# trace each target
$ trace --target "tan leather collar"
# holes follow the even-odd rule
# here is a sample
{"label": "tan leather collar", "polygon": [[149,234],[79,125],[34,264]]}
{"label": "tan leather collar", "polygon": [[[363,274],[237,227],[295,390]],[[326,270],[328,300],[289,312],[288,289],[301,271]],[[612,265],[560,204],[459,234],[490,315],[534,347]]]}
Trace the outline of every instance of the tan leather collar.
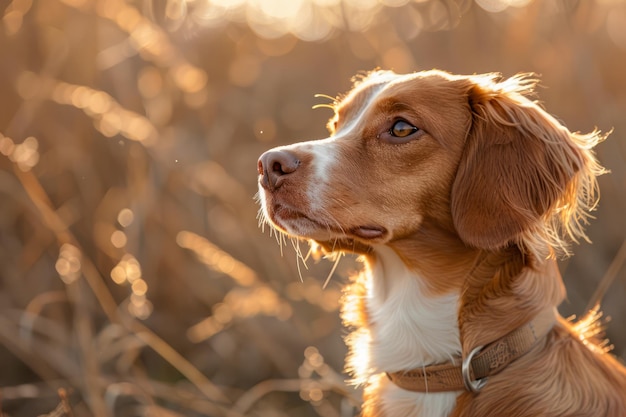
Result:
{"label": "tan leather collar", "polygon": [[390,372],[386,374],[394,384],[406,390],[418,392],[444,392],[465,390],[477,392],[482,388],[488,377],[497,374],[514,361],[529,352],[540,340],[544,338],[553,327],[556,321],[556,312],[554,308],[549,308],[539,313],[533,320],[486,346],[476,348],[463,360],[441,364],[431,365],[407,371]]}

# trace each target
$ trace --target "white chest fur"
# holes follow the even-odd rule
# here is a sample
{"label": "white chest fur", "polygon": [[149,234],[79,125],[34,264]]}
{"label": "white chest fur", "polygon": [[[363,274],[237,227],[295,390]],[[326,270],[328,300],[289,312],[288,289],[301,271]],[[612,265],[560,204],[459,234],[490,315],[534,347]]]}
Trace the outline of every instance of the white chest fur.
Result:
{"label": "white chest fur", "polygon": [[[394,251],[387,246],[376,248],[377,259],[371,267],[366,305],[370,322],[369,353],[369,368],[372,374],[413,369],[430,364],[447,362],[460,354],[461,349],[457,321],[457,314],[459,293],[434,296],[423,291],[425,284],[417,274],[409,270]],[[381,406],[388,416],[423,417],[446,417],[455,405],[457,393],[416,393],[402,390],[386,379],[381,378]]]}

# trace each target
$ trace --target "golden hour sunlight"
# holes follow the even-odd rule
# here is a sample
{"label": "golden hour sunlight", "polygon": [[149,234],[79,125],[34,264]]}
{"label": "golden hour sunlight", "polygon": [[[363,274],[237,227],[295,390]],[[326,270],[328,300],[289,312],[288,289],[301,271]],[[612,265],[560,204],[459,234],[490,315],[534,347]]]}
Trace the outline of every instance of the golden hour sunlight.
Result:
{"label": "golden hour sunlight", "polygon": [[[494,340],[497,326],[509,322],[542,330],[543,318],[558,310],[532,307],[540,320],[514,308],[489,316],[478,302],[506,289],[525,291],[523,283],[504,279],[530,265],[550,278],[561,273],[567,294],[558,308],[560,316],[582,318],[557,321],[588,352],[626,361],[626,0],[5,0],[0,7],[0,417],[184,417],[396,417],[448,416],[453,408],[509,386],[498,380],[473,397],[479,380],[463,361]],[[401,386],[407,374],[422,375],[427,385],[428,364],[453,361],[467,384],[458,398],[448,392],[423,406]],[[549,160],[557,131],[571,138],[559,149],[574,162],[566,166],[548,162],[536,172],[501,159],[485,162],[494,147],[513,141],[504,133],[513,127],[532,138],[510,154],[526,153],[528,165]],[[486,202],[505,200],[520,211],[520,226],[502,242],[479,236],[489,220],[502,220],[506,213]],[[493,273],[490,251],[502,253],[519,248],[520,258]],[[467,282],[485,270],[494,274],[493,285],[475,289]],[[502,124],[484,148],[472,133],[489,131],[488,123]],[[480,185],[464,183],[462,173],[481,166]],[[549,290],[532,292],[534,299],[563,296],[557,284]],[[423,375],[408,355],[423,346]],[[540,121],[553,128],[547,133],[523,124]],[[536,196],[525,204],[534,187],[558,195]],[[312,180],[294,187],[292,172]],[[510,190],[519,179],[520,198]],[[414,325],[416,316],[427,319],[422,327]],[[508,234],[504,221],[493,229]],[[478,209],[464,202],[474,196]],[[485,326],[474,332],[474,318]],[[533,181],[540,174],[556,177]]]}

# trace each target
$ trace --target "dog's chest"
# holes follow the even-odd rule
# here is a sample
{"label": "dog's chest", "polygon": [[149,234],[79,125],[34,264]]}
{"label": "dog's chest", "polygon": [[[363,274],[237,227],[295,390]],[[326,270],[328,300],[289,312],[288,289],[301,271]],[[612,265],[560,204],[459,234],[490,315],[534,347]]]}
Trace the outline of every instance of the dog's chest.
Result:
{"label": "dog's chest", "polygon": [[[427,365],[447,362],[460,355],[461,349],[457,321],[458,293],[434,296],[424,289],[424,284],[416,274],[408,269],[391,248],[385,247],[377,250],[377,261],[371,266],[366,306],[368,310],[370,338],[369,354],[370,358],[370,369],[373,374],[415,369]],[[428,394],[405,391],[397,387],[387,380],[383,380],[380,392],[383,408],[387,409],[391,415],[422,416],[446,416],[454,406],[456,401],[456,393]]]}
{"label": "dog's chest", "polygon": [[389,372],[413,369],[424,365],[445,362],[459,355],[461,350],[457,320],[458,294],[454,293],[434,296],[424,290],[424,283],[420,281],[420,277],[406,267],[392,249],[384,247],[377,250],[378,256],[376,263],[372,267],[367,301],[368,315],[371,319],[370,328],[372,339],[371,351],[372,363],[377,371]]}

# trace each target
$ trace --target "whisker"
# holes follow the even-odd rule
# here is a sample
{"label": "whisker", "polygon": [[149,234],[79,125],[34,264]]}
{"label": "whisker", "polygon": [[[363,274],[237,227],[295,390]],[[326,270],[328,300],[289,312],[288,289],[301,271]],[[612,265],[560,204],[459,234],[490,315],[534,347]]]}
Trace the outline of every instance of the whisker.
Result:
{"label": "whisker", "polygon": [[323,103],[321,104],[317,104],[312,106],[312,109],[325,108],[329,108],[333,110],[335,109],[335,106],[333,104],[329,104]]}
{"label": "whisker", "polygon": [[299,240],[294,239],[295,243],[294,248],[296,250],[297,258],[296,257],[297,262],[296,262],[298,273],[300,280],[301,283],[305,282],[304,281],[300,264],[304,265],[305,269],[308,270],[308,266],[306,262],[306,259],[303,257],[302,252],[300,245],[301,241]]}
{"label": "whisker", "polygon": [[304,262],[306,266],[306,261],[308,260],[313,253],[313,247],[309,246],[309,249],[304,259]]}
{"label": "whisker", "polygon": [[325,289],[330,281],[341,259],[343,255],[343,253],[337,253],[333,266],[331,270],[324,283],[322,288]]}
{"label": "whisker", "polygon": [[284,256],[283,247],[286,246],[286,238],[284,234],[277,231],[276,233],[278,242],[280,249],[281,257]]}
{"label": "whisker", "polygon": [[302,253],[300,246],[300,240],[296,238],[291,238],[292,248],[293,246],[294,250],[296,253],[298,264],[299,262],[299,261],[304,259]]}
{"label": "whisker", "polygon": [[[305,282],[304,281],[300,265],[300,257],[297,257],[296,262],[298,274],[301,283]],[[305,265],[306,267],[306,264]]]}
{"label": "whisker", "polygon": [[335,104],[337,101],[338,100],[334,97],[324,94],[319,93],[314,95],[315,98],[326,98],[333,101]]}
{"label": "whisker", "polygon": [[297,253],[299,260],[302,260],[304,267],[308,270],[307,260],[310,252],[310,248],[306,256],[307,257],[303,256],[302,251],[300,245],[301,241],[299,239],[297,242]]}

